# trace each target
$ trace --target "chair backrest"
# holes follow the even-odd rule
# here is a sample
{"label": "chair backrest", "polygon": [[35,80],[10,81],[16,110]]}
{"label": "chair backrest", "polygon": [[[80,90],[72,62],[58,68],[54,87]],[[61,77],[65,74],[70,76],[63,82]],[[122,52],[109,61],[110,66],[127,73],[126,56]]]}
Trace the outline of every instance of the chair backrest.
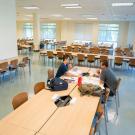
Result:
{"label": "chair backrest", "polygon": [[16,60],[11,60],[10,63],[11,66],[12,64],[12,68],[17,68],[18,63],[18,59],[14,59]]}
{"label": "chair backrest", "polygon": [[135,59],[130,59],[129,61],[129,65],[131,65],[135,66]]}
{"label": "chair backrest", "polygon": [[28,94],[25,92],[21,92],[23,93],[20,93],[13,97],[12,104],[12,105],[14,109],[14,110],[24,103],[28,100]]}
{"label": "chair backrest", "polygon": [[100,58],[100,62],[107,61],[108,61],[108,56],[101,55]]}
{"label": "chair backrest", "polygon": [[62,52],[57,52],[57,57],[60,59],[62,59],[64,55],[64,53]]}
{"label": "chair backrest", "polygon": [[72,46],[67,46],[67,50],[70,51],[72,51]]}
{"label": "chair backrest", "polygon": [[48,58],[52,58],[53,56],[53,52],[51,51],[47,51],[47,54]]}
{"label": "chair backrest", "polygon": [[22,61],[24,64],[28,64],[28,57],[24,57],[22,60]]}
{"label": "chair backrest", "polygon": [[39,82],[35,84],[34,89],[34,93],[36,94],[44,89],[45,89],[45,82]]}
{"label": "chair backrest", "polygon": [[2,72],[3,71],[7,71],[8,63],[9,62],[2,62],[4,63],[0,63],[0,71]]}
{"label": "chair backrest", "polygon": [[50,69],[52,68],[48,69],[48,78],[49,80],[54,78],[54,69]]}
{"label": "chair backrest", "polygon": [[122,62],[123,58],[121,57],[115,57],[115,64],[122,64]]}
{"label": "chair backrest", "polygon": [[94,61],[95,57],[95,55],[88,55],[88,61]]}
{"label": "chair backrest", "polygon": [[79,47],[77,46],[74,47],[74,52],[79,52]]}
{"label": "chair backrest", "polygon": [[83,61],[85,57],[83,54],[77,54],[78,59],[79,61]]}
{"label": "chair backrest", "polygon": [[56,51],[62,51],[62,49],[56,49]]}

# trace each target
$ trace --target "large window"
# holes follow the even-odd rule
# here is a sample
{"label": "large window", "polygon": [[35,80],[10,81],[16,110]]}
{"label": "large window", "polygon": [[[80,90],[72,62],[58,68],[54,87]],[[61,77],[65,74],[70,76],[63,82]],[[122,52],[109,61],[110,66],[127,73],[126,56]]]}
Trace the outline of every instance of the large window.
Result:
{"label": "large window", "polygon": [[117,24],[100,24],[99,27],[99,40],[98,38],[99,43],[106,43],[117,44],[118,38],[119,29],[119,25]]}
{"label": "large window", "polygon": [[56,38],[56,24],[54,23],[45,23],[41,25],[41,39],[44,40],[55,40]]}
{"label": "large window", "polygon": [[74,42],[82,43],[86,43],[91,42],[92,38],[92,25],[90,24],[81,24],[79,23],[75,25],[75,35]]}
{"label": "large window", "polygon": [[25,23],[24,26],[24,38],[28,39],[32,39],[33,37],[33,27],[32,23]]}

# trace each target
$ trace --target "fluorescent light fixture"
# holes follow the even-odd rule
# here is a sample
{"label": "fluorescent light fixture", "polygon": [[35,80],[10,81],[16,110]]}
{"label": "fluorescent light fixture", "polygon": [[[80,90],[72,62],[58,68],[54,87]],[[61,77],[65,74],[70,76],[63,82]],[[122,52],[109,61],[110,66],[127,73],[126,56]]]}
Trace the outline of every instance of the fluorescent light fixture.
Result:
{"label": "fluorescent light fixture", "polygon": [[93,17],[89,18],[86,19],[90,20],[97,20],[99,18]]}
{"label": "fluorescent light fixture", "polygon": [[79,4],[61,4],[62,7],[72,7],[79,6]]}
{"label": "fluorescent light fixture", "polygon": [[24,7],[22,8],[30,10],[39,9],[39,7],[35,6],[29,6],[28,7]]}
{"label": "fluorescent light fixture", "polygon": [[57,17],[62,17],[64,15],[59,14],[55,14],[50,16]]}
{"label": "fluorescent light fixture", "polygon": [[71,18],[64,18],[64,20],[71,20]]}
{"label": "fluorescent light fixture", "polygon": [[134,3],[112,3],[112,6],[133,6]]}
{"label": "fluorescent light fixture", "polygon": [[26,15],[24,16],[30,17],[34,16],[32,15]]}
{"label": "fluorescent light fixture", "polygon": [[71,9],[82,8],[81,6],[68,6],[70,7],[65,7],[65,8],[70,9],[73,8]]}

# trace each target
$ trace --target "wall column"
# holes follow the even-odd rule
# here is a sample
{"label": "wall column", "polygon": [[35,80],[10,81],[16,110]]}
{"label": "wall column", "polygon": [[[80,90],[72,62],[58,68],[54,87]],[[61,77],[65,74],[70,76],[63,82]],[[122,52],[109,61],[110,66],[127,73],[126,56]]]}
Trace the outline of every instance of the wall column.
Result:
{"label": "wall column", "polygon": [[38,13],[33,13],[33,34],[34,44],[36,48],[39,48],[40,40],[40,18]]}

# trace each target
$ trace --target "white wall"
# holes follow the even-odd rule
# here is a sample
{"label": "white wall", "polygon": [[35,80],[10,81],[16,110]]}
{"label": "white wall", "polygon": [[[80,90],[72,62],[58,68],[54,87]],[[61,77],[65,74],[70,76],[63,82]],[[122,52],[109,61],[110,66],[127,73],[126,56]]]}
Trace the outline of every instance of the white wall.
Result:
{"label": "white wall", "polygon": [[12,57],[16,57],[18,55],[17,53],[16,36],[16,7],[15,0],[0,0],[0,60],[7,59]]}

